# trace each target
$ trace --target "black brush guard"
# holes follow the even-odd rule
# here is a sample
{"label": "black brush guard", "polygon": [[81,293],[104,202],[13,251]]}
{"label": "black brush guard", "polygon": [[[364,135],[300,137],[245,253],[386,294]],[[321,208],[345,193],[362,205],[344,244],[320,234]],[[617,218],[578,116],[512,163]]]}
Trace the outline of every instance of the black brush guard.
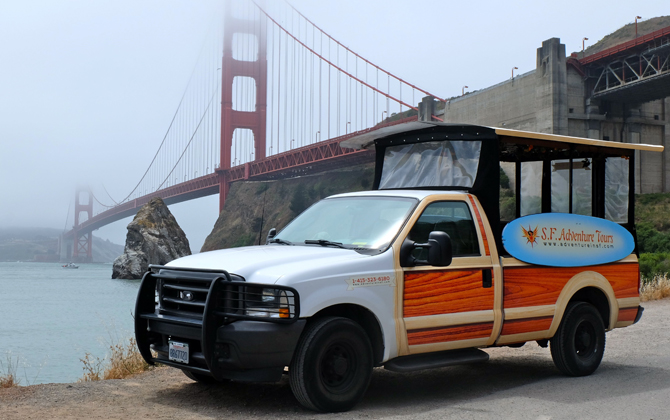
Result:
{"label": "black brush guard", "polygon": [[[283,366],[289,364],[291,355],[306,321],[299,319],[299,297],[296,290],[286,286],[251,283],[246,282],[242,279],[235,281],[227,271],[182,268],[151,265],[141,281],[135,311],[135,336],[140,355],[151,365],[159,363],[222,380],[226,378],[247,381],[272,381],[280,379]],[[289,296],[289,318],[268,318],[246,315],[247,301],[262,294],[263,289],[281,290]],[[159,302],[175,302],[175,298],[167,298],[163,296],[165,286],[177,287],[165,284],[157,291],[157,281],[167,279],[177,283],[191,282],[198,286],[180,285],[180,289],[206,294],[204,305],[200,302],[183,302],[194,307],[202,307],[202,314],[162,308],[156,301],[158,291]],[[171,336],[176,341],[189,342],[192,350],[188,364],[170,361],[167,355],[168,340]],[[246,353],[238,347],[257,348],[274,348],[278,351],[258,357]],[[233,340],[233,349],[225,342],[228,338]],[[156,275],[155,270],[166,270],[168,274],[161,271]]]}

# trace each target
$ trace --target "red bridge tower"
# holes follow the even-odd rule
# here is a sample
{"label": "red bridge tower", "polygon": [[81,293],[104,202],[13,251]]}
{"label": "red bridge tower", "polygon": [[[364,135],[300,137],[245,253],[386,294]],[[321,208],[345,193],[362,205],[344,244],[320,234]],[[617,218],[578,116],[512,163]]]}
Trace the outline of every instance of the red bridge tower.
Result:
{"label": "red bridge tower", "polygon": [[[87,215],[86,219],[81,221],[90,220],[93,216],[93,197],[89,188],[78,188],[76,192],[75,202],[74,225],[74,244],[73,261],[92,263],[92,231],[82,232],[77,228],[80,226],[80,215],[83,211]],[[83,191],[88,197],[88,204],[82,204],[81,199],[81,194]]]}
{"label": "red bridge tower", "polygon": [[[218,170],[220,187],[220,212],[223,208],[230,184],[228,171],[231,167],[231,151],[233,143],[233,137],[235,129],[249,129],[253,132],[254,144],[254,159],[259,160],[266,157],[266,119],[267,97],[267,79],[266,32],[265,17],[260,13],[257,20],[240,19],[233,16],[232,9],[232,1],[227,1],[224,20],[224,38],[222,72],[222,104],[220,166]],[[233,109],[233,82],[236,77],[246,77],[254,80],[256,89],[255,111],[242,111]],[[237,36],[246,35],[255,39],[257,47],[256,61],[243,61],[234,58],[233,51],[234,41]]]}

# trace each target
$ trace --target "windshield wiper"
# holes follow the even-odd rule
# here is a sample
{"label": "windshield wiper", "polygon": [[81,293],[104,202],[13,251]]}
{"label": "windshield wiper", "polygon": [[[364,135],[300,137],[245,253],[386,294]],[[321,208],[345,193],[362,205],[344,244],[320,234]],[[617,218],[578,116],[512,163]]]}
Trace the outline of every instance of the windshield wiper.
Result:
{"label": "windshield wiper", "polygon": [[323,246],[332,246],[341,248],[345,249],[349,249],[348,247],[343,245],[342,243],[329,241],[330,240],[319,239],[315,239],[317,240],[305,240],[304,243],[307,244],[317,244]]}
{"label": "windshield wiper", "polygon": [[282,238],[274,238],[268,241],[270,242],[267,243],[276,243],[286,245],[293,245],[293,243],[289,241],[281,239]]}

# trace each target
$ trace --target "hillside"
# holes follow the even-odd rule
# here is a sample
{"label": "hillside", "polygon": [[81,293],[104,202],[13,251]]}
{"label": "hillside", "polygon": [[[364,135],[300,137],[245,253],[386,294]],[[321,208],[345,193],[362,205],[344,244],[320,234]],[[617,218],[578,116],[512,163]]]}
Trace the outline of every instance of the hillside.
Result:
{"label": "hillside", "polygon": [[[594,54],[614,46],[631,40],[635,38],[635,23],[631,22],[599,40],[594,44],[585,49],[585,55],[589,55]],[[661,16],[643,20],[638,20],[638,36],[650,33],[668,26],[670,26],[670,16]]]}
{"label": "hillside", "polygon": [[225,206],[218,219],[211,234],[206,239],[201,252],[218,249],[265,243],[265,238],[270,228],[281,229],[298,214],[315,202],[322,198],[338,193],[370,189],[373,181],[374,164],[367,164],[314,175],[276,181],[258,182],[238,182],[233,184],[227,198]]}
{"label": "hillside", "polygon": [[[0,228],[0,261],[41,261],[50,262],[59,261],[58,255],[58,237],[62,233],[59,229],[47,228]],[[117,257],[123,253],[123,246],[111,242],[94,236],[93,239],[93,262],[111,262]]]}

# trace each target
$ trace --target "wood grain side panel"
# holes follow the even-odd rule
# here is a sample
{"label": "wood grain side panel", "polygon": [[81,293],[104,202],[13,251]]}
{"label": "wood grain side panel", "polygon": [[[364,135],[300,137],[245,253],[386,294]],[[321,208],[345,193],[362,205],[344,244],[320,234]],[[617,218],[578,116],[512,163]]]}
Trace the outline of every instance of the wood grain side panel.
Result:
{"label": "wood grain side panel", "polygon": [[404,318],[411,317],[474,311],[489,310],[493,309],[494,288],[482,288],[482,270],[463,270],[461,271],[433,271],[411,272],[405,273],[404,286]]}
{"label": "wood grain side panel", "polygon": [[507,335],[524,333],[540,331],[544,331],[549,329],[553,320],[553,316],[549,316],[547,317],[543,317],[504,321],[501,335]]}
{"label": "wood grain side panel", "polygon": [[620,308],[618,317],[617,322],[625,322],[630,321],[630,322],[634,321],[637,315],[638,309],[639,308],[627,308],[625,309],[621,309]]}
{"label": "wood grain side panel", "polygon": [[616,298],[625,298],[638,296],[637,286],[638,282],[638,263],[621,263],[605,265],[584,267],[514,267],[504,268],[504,307],[507,308],[546,305],[555,304],[566,283],[575,275],[585,271],[592,271],[602,274],[610,283],[614,291]]}
{"label": "wood grain side panel", "polygon": [[613,289],[617,299],[638,297],[639,295],[638,281],[639,277],[639,263],[628,263],[626,264],[615,264],[609,265],[602,273],[598,270],[593,270],[599,272],[608,279]]}
{"label": "wood grain side panel", "polygon": [[408,331],[408,345],[412,345],[427,344],[463,340],[489,337],[492,334],[493,322],[464,325],[442,328],[437,328],[414,330]]}
{"label": "wood grain side panel", "polygon": [[490,256],[490,251],[487,237],[482,220],[480,213],[474,199],[471,195],[467,195],[473,207],[482,237],[484,245],[485,251],[485,256]]}

